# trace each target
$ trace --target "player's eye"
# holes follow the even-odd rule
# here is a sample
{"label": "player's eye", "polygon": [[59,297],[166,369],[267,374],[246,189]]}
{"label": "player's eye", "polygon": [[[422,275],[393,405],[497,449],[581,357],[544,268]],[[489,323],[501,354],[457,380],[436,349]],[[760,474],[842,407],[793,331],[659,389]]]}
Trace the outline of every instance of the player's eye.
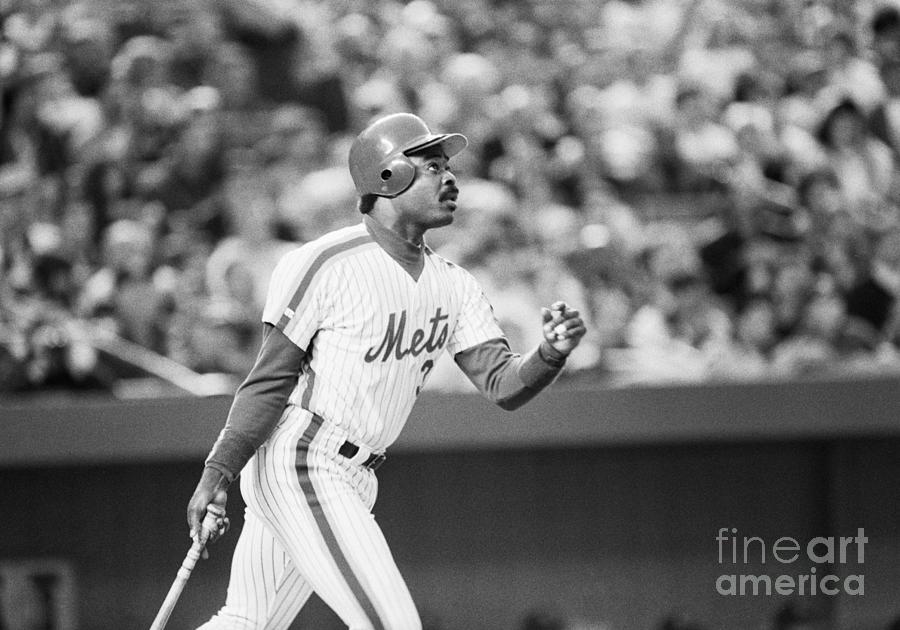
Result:
{"label": "player's eye", "polygon": [[440,171],[440,165],[436,162],[430,162],[426,164],[426,168],[429,172],[436,173]]}

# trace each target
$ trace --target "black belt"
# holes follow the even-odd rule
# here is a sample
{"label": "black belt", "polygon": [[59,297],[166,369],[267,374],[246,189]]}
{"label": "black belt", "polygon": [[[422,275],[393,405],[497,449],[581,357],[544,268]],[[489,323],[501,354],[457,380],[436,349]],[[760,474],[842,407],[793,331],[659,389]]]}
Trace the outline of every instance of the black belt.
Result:
{"label": "black belt", "polygon": [[[372,453],[361,465],[374,471],[378,469],[383,464],[386,459],[386,455],[378,453]],[[356,456],[359,451],[359,447],[351,442],[345,441],[341,446],[338,451],[339,454],[349,459],[351,459]]]}

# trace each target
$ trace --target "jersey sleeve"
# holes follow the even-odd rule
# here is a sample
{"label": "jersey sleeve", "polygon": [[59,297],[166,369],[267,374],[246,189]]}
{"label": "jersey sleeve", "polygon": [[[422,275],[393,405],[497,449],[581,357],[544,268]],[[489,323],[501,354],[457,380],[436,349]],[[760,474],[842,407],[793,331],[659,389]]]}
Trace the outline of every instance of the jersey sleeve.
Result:
{"label": "jersey sleeve", "polygon": [[262,343],[256,360],[247,377],[237,390],[225,424],[207,458],[206,465],[218,470],[229,483],[233,481],[259,446],[266,440],[280,418],[300,372],[304,353],[281,332],[266,323]]}
{"label": "jersey sleeve", "polygon": [[462,351],[492,339],[506,338],[494,314],[493,309],[484,291],[472,275],[465,271],[460,269],[460,289],[462,293],[462,304],[458,318],[447,345],[448,352],[453,356]]}
{"label": "jersey sleeve", "polygon": [[326,294],[327,270],[318,265],[315,256],[309,249],[302,247],[283,256],[273,271],[263,312],[262,321],[276,327],[291,341],[301,349],[306,350],[324,318],[327,301],[323,298]]}
{"label": "jersey sleeve", "polygon": [[493,339],[455,354],[454,360],[469,379],[484,396],[504,409],[513,410],[528,402],[554,381],[559,374],[565,362],[565,358],[544,342],[523,356],[511,351],[506,339]]}

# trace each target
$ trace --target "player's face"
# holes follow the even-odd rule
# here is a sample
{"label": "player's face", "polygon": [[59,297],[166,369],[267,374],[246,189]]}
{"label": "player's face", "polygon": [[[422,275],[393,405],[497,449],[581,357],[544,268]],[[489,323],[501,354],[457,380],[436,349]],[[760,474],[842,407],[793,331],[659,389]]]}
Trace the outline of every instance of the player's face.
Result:
{"label": "player's face", "polygon": [[458,189],[455,176],[450,169],[447,158],[439,145],[409,158],[417,169],[416,177],[410,188],[394,200],[394,204],[402,216],[408,223],[418,226],[422,231],[450,224],[453,220],[453,214],[457,206]]}

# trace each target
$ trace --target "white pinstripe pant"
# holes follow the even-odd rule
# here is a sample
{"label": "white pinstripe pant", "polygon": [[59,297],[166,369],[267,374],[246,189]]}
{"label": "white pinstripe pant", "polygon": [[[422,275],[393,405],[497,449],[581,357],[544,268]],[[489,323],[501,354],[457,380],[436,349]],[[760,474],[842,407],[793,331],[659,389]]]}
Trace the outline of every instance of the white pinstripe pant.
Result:
{"label": "white pinstripe pant", "polygon": [[299,407],[294,407],[241,473],[241,491],[247,505],[246,518],[234,555],[225,607],[198,630],[278,630],[287,628],[314,590],[352,630],[421,630],[421,622],[405,582],[401,576],[382,533],[371,512],[378,489],[374,473],[345,459],[336,452],[345,439],[344,433]]}

